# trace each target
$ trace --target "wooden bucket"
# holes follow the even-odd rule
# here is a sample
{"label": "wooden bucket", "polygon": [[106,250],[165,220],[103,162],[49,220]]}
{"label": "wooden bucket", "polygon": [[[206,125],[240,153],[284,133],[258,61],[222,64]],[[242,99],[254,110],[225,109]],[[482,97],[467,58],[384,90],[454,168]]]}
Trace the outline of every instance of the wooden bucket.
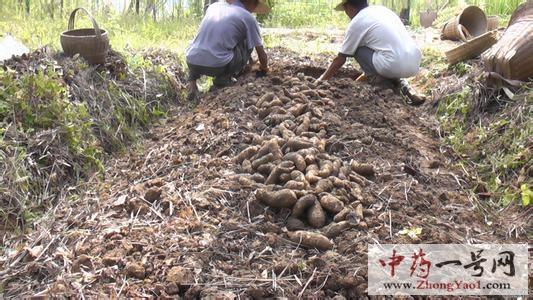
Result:
{"label": "wooden bucket", "polygon": [[[99,28],[98,24],[89,12],[85,9],[80,7],[73,10],[70,16],[68,26],[68,30],[62,33],[61,34],[60,39],[62,47],[66,55],[71,56],[78,54],[87,60],[89,64],[104,64],[109,48],[109,40],[107,31]],[[94,28],[74,29],[74,24],[76,13],[80,10],[87,14],[91,21]]]}
{"label": "wooden bucket", "polygon": [[499,25],[499,16],[488,16],[487,19],[487,30],[490,31],[497,29],[498,29]]}
{"label": "wooden bucket", "polygon": [[526,81],[533,80],[533,37],[533,8],[533,1],[528,1],[517,8],[510,20],[509,25],[498,42],[483,56],[486,71],[500,74],[504,78],[512,80]]}
{"label": "wooden bucket", "polygon": [[487,32],[487,18],[483,10],[476,6],[469,6],[462,10],[459,14],[448,21],[443,28],[442,33],[442,39],[458,40],[466,42],[470,39],[483,35]]}

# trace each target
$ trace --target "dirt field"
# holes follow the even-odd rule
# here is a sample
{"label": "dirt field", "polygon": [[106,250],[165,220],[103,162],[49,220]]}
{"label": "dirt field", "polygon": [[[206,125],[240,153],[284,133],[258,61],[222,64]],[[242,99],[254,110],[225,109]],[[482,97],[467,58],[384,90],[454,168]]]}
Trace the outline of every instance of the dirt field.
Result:
{"label": "dirt field", "polygon": [[[314,85],[313,79],[321,73],[328,62],[326,56],[318,63],[285,50],[275,49],[270,51],[274,65],[269,76],[256,79],[253,73],[241,77],[235,86],[207,93],[193,111],[183,108],[163,125],[153,128],[142,145],[142,151],[134,150],[110,163],[103,181],[95,180],[95,189],[74,202],[60,203],[27,239],[29,245],[23,249],[15,247],[19,241],[10,241],[8,247],[20,250],[10,254],[0,274],[6,296],[53,295],[152,297],[238,297],[304,296],[324,298],[338,295],[353,299],[364,296],[366,287],[366,251],[368,243],[478,243],[523,241],[522,235],[491,213],[483,210],[467,192],[468,183],[460,170],[450,167],[453,158],[441,144],[430,104],[419,107],[409,106],[388,87],[354,83],[357,72],[346,71],[328,84]],[[401,230],[421,228],[421,234],[400,234]]]}

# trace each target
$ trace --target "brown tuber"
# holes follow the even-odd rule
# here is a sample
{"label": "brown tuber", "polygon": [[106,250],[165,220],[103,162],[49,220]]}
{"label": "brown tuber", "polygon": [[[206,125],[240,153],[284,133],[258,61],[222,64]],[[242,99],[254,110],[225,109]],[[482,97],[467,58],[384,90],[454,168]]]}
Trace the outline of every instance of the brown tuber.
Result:
{"label": "brown tuber", "polygon": [[274,192],[263,189],[259,189],[256,193],[256,199],[269,206],[275,208],[292,208],[297,201],[297,197],[294,191],[286,189]]}
{"label": "brown tuber", "polygon": [[332,173],[334,168],[333,169],[333,164],[331,161],[327,160],[323,160],[319,162],[320,169],[318,173],[318,176],[325,178],[329,177]]}
{"label": "brown tuber", "polygon": [[314,194],[309,194],[304,196],[299,199],[298,200],[292,209],[292,211],[291,216],[295,217],[299,217],[303,216],[308,208],[309,208],[317,202],[317,198]]}
{"label": "brown tuber", "polygon": [[284,188],[294,190],[306,190],[307,188],[305,182],[293,180],[289,180],[285,183]]}
{"label": "brown tuber", "polygon": [[303,149],[311,148],[314,146],[312,142],[301,138],[295,137],[288,140],[286,146],[292,151],[297,151]]}
{"label": "brown tuber", "polygon": [[302,103],[295,105],[290,108],[289,107],[289,111],[294,117],[298,117],[303,114],[308,110],[309,106],[308,104],[300,104]]}
{"label": "brown tuber", "polygon": [[286,154],[283,158],[283,160],[288,161],[292,161],[297,170],[301,172],[304,172],[307,166],[305,161],[303,157],[299,154],[295,152],[293,152]]}
{"label": "brown tuber", "polygon": [[315,184],[316,183],[321,179],[318,175],[318,170],[312,169],[307,171],[305,177],[307,181],[311,184]]}
{"label": "brown tuber", "polygon": [[243,150],[235,159],[235,161],[239,164],[241,164],[245,159],[249,159],[255,155],[258,152],[259,148],[258,146],[250,146]]}
{"label": "brown tuber", "polygon": [[276,97],[270,102],[266,102],[262,104],[262,107],[270,107],[283,106],[284,104],[280,99]]}
{"label": "brown tuber", "polygon": [[365,177],[371,177],[375,175],[375,173],[374,166],[369,164],[360,164],[354,161],[354,162],[351,163],[351,167],[354,172]]}
{"label": "brown tuber", "polygon": [[295,136],[294,132],[293,132],[285,126],[286,122],[284,122],[278,126],[278,129],[282,138],[286,140],[287,140]]}
{"label": "brown tuber", "polygon": [[319,152],[318,149],[314,148],[305,148],[307,149],[302,149],[297,151],[297,153],[303,156],[303,157],[310,156],[310,155],[314,157]]}
{"label": "brown tuber", "polygon": [[317,183],[315,188],[315,192],[318,194],[329,192],[333,189],[333,185],[329,179],[320,179]]}
{"label": "brown tuber", "polygon": [[327,226],[322,231],[326,237],[331,238],[333,238],[339,235],[344,231],[352,227],[351,223],[346,221],[342,221],[338,223],[332,223]]}
{"label": "brown tuber", "polygon": [[266,164],[261,165],[257,168],[257,172],[258,172],[263,175],[267,176],[272,172],[275,167],[276,166],[272,163],[268,163]]}
{"label": "brown tuber", "polygon": [[311,248],[315,248],[319,250],[328,250],[332,249],[334,244],[326,237],[320,233],[305,231],[298,231],[294,232],[288,232],[287,234],[290,240],[303,246]]}
{"label": "brown tuber", "polygon": [[[280,175],[284,173],[288,173],[289,174],[293,171],[294,167],[294,163],[290,161],[284,161],[274,168],[268,177],[265,182],[265,184],[276,184],[280,182]],[[288,178],[289,180],[290,178],[290,174]]]}
{"label": "brown tuber", "polygon": [[308,222],[311,226],[315,228],[319,228],[325,225],[326,217],[326,215],[319,201],[315,201],[313,205],[307,210],[307,216]]}
{"label": "brown tuber", "polygon": [[306,226],[302,221],[298,219],[293,217],[290,217],[287,219],[286,226],[289,231],[294,231],[303,230],[307,227]]}
{"label": "brown tuber", "polygon": [[251,179],[258,183],[264,183],[265,179],[261,174],[256,174],[258,173],[251,175]]}
{"label": "brown tuber", "polygon": [[261,148],[257,151],[256,158],[260,158],[268,154],[272,154],[273,156],[273,160],[281,159],[282,157],[282,153],[279,146],[278,141],[275,139],[270,139],[270,140],[264,143]]}
{"label": "brown tuber", "polygon": [[306,163],[307,164],[309,165],[317,163],[316,162],[316,157],[314,155],[310,154],[309,154],[305,156],[304,159]]}
{"label": "brown tuber", "polygon": [[326,194],[320,197],[320,203],[324,209],[331,213],[336,214],[340,212],[344,207],[344,203],[336,197],[330,194]]}
{"label": "brown tuber", "polygon": [[240,176],[238,179],[238,181],[241,186],[245,186],[247,187],[256,185],[256,182],[251,179],[251,176]]}
{"label": "brown tuber", "polygon": [[344,221],[349,213],[351,212],[351,209],[347,207],[344,207],[341,211],[334,216],[333,221],[336,222]]}
{"label": "brown tuber", "polygon": [[274,159],[274,155],[271,153],[268,154],[257,159],[252,162],[252,168],[255,170],[257,170],[259,166],[264,165],[273,161]]}
{"label": "brown tuber", "polygon": [[286,183],[291,180],[290,174],[288,173],[283,173],[279,175],[279,179],[278,182],[281,183],[285,184]]}
{"label": "brown tuber", "polygon": [[275,113],[268,116],[268,118],[267,123],[271,125],[277,125],[283,122],[292,117],[292,115],[279,113]]}
{"label": "brown tuber", "polygon": [[245,159],[242,164],[241,168],[244,173],[253,173],[252,163],[247,159]]}
{"label": "brown tuber", "polygon": [[295,130],[296,135],[301,135],[305,132],[309,131],[310,122],[310,118],[307,116],[305,116],[302,121],[301,124],[297,127],[296,132]]}
{"label": "brown tuber", "polygon": [[256,103],[257,108],[258,107],[260,107],[264,104],[263,103],[272,101],[277,96],[273,93],[268,93],[260,97]]}

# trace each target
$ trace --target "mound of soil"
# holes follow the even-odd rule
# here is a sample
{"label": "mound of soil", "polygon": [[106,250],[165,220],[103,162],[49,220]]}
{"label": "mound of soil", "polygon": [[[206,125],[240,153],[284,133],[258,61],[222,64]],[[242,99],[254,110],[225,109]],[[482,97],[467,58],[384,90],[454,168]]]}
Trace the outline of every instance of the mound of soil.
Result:
{"label": "mound of soil", "polygon": [[[218,298],[239,296],[257,298],[277,296],[344,297],[354,299],[366,295],[367,244],[372,243],[478,243],[504,240],[504,233],[487,226],[475,203],[463,189],[464,180],[460,172],[451,168],[447,154],[441,151],[433,119],[421,113],[422,108],[405,106],[402,98],[386,87],[357,84],[352,80],[358,74],[348,72],[328,84],[314,85],[313,79],[328,62],[322,61],[318,64],[279,50],[273,53],[275,63],[272,74],[262,79],[248,73],[234,86],[207,93],[194,111],[183,110],[164,125],[153,129],[142,153],[134,150],[110,164],[103,182],[76,202],[62,203],[52,217],[37,225],[35,232],[22,241],[9,241],[1,275],[5,296],[38,295],[63,295],[149,297],[160,296],[209,297]],[[305,214],[294,217],[294,201],[310,195],[315,197],[312,208],[304,207]],[[285,189],[284,205],[260,197],[263,192],[272,193]],[[314,223],[308,215],[315,205],[324,211],[323,224]],[[325,195],[335,198],[340,208],[333,208],[321,200]],[[400,230],[421,227],[420,235],[401,235]],[[292,161],[298,153],[305,161]],[[494,225],[498,223],[494,216],[489,216]]]}

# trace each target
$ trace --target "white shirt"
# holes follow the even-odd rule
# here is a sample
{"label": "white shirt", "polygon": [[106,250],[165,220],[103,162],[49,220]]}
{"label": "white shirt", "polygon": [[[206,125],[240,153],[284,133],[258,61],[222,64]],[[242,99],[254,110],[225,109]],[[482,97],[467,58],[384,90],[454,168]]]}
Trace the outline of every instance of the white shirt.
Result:
{"label": "white shirt", "polygon": [[231,5],[223,1],[209,5],[196,36],[186,51],[186,61],[191,64],[209,67],[221,67],[226,65],[233,59],[234,49],[241,42],[246,41],[248,50],[252,49],[257,46],[262,46],[262,41],[259,26],[253,15],[245,9],[243,5],[240,1],[236,1]]}
{"label": "white shirt", "polygon": [[421,52],[414,41],[409,34],[398,16],[390,10],[382,6],[369,6],[360,11],[351,21],[346,31],[345,36],[340,52],[341,53],[348,56],[353,56],[359,47],[367,47],[375,51],[373,57],[373,64],[379,74],[387,78],[405,78],[413,76],[418,73],[421,60]]}

